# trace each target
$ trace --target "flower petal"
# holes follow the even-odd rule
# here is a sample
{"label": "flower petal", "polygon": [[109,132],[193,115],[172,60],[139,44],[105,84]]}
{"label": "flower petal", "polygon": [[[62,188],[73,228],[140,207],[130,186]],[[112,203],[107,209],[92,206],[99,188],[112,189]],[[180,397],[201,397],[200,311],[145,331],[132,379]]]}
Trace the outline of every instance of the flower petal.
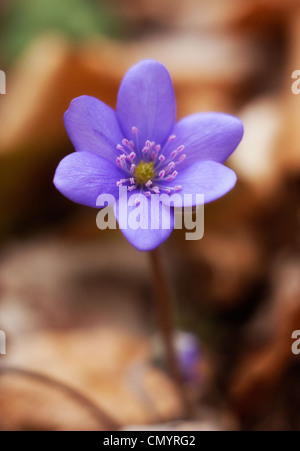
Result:
{"label": "flower petal", "polygon": [[[204,203],[209,203],[221,197],[231,190],[235,186],[237,178],[235,172],[222,164],[212,161],[203,161],[194,164],[180,171],[175,180],[168,184],[169,187],[181,186],[181,190],[175,193],[180,195],[181,198],[174,202],[174,207],[180,207],[181,204],[187,207],[203,203],[200,198],[197,202],[196,195],[204,195]],[[189,196],[182,197],[185,195],[191,195]],[[166,200],[165,204],[169,204]]]}
{"label": "flower petal", "polygon": [[[128,203],[126,196],[120,196],[114,205],[114,212],[122,232],[128,241],[139,251],[149,251],[154,249],[164,242],[170,235],[174,227],[174,213],[173,209],[164,205],[160,201],[158,209],[156,204],[152,204],[150,199],[146,198],[143,194],[141,197],[139,192],[136,191],[128,196]],[[141,201],[138,205],[134,205],[134,201],[138,196]],[[138,222],[138,228],[133,226]]]}
{"label": "flower petal", "polygon": [[152,60],[144,60],[131,68],[126,74],[121,84],[119,91],[117,105],[117,113],[120,125],[124,134],[128,139],[132,139],[132,127],[138,128],[138,139],[140,151],[143,148],[146,140],[154,141],[158,144],[163,144],[169,136],[175,123],[176,115],[176,105],[174,91],[170,76],[166,68],[161,64]]}
{"label": "flower petal", "polygon": [[219,113],[196,113],[181,120],[174,126],[174,134],[177,138],[172,142],[172,146],[167,149],[173,150],[184,144],[185,148],[182,153],[186,154],[186,158],[181,167],[185,167],[198,161],[208,160],[223,163],[233,152],[239,144],[243,136],[244,130],[242,122],[237,118],[230,115]]}
{"label": "flower petal", "polygon": [[75,152],[65,157],[60,163],[57,168],[54,179],[54,184],[59,191],[65,196],[76,203],[96,208],[96,203],[97,199],[100,194],[112,194],[117,200],[119,193],[118,188],[115,183],[124,176],[123,171],[119,170],[116,165],[101,157],[90,152]]}
{"label": "flower petal", "polygon": [[121,142],[123,138],[117,119],[115,111],[111,108],[96,98],[88,96],[82,96],[73,100],[70,105],[64,116],[65,127],[76,151],[85,151],[92,152],[110,160],[115,161],[117,155],[116,146]]}

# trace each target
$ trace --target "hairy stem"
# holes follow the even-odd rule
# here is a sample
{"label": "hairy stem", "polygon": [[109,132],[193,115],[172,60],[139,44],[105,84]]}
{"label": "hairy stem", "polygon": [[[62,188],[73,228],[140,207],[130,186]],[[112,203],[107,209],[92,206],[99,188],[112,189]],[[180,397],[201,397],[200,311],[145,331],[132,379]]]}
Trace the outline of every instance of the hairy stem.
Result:
{"label": "hairy stem", "polygon": [[172,299],[166,277],[159,250],[156,249],[149,252],[151,262],[156,308],[156,313],[158,325],[162,341],[163,342],[168,371],[177,387],[185,413],[187,418],[193,418],[195,415],[194,409],[190,402],[186,393],[181,372],[179,366],[174,345],[173,310],[173,306]]}

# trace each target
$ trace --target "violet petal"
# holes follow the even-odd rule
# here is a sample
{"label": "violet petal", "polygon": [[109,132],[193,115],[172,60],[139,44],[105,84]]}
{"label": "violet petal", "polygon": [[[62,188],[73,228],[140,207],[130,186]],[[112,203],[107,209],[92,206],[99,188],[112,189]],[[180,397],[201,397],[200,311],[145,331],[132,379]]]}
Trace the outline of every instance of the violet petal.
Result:
{"label": "violet petal", "polygon": [[57,168],[54,179],[54,184],[59,191],[65,196],[74,202],[91,207],[97,208],[96,203],[97,199],[100,194],[111,194],[117,199],[119,192],[116,181],[124,176],[124,172],[119,169],[111,162],[91,152],[75,152],[65,157],[60,163]]}
{"label": "violet petal", "polygon": [[82,96],[73,100],[70,105],[64,116],[65,127],[76,151],[85,151],[92,152],[114,162],[118,153],[116,149],[117,144],[121,143],[123,137],[118,123],[115,111],[111,108],[96,98],[88,96]]}
{"label": "violet petal", "polygon": [[132,127],[136,127],[139,131],[137,136],[140,151],[144,146],[146,140],[153,141],[157,144],[163,144],[168,138],[175,123],[176,115],[176,107],[174,91],[170,76],[166,68],[161,64],[152,60],[145,60],[132,67],[126,74],[121,84],[119,91],[117,105],[117,114],[121,128],[125,136],[130,140],[132,136]]}
{"label": "violet petal", "polygon": [[[196,199],[197,194],[204,194],[204,203],[209,203],[221,197],[231,190],[235,186],[237,178],[235,172],[229,168],[219,163],[212,161],[200,161],[180,171],[176,178],[171,182],[164,184],[172,187],[177,186],[181,186],[181,190],[176,192],[182,199],[185,194],[193,195],[189,202],[186,196],[184,206],[193,206],[197,204]],[[174,206],[179,208],[181,205],[178,197],[178,201],[175,201]],[[166,200],[165,204],[169,204]]]}
{"label": "violet petal", "polygon": [[186,167],[195,162],[206,160],[214,161],[222,163],[232,154],[239,144],[243,136],[244,131],[242,122],[237,118],[228,114],[218,113],[198,113],[189,116],[179,121],[175,126],[173,132],[176,138],[168,148],[166,154],[184,144],[184,149],[181,154],[186,154],[186,158],[180,167]]}
{"label": "violet petal", "polygon": [[[114,206],[114,212],[122,232],[128,241],[139,251],[149,251],[154,249],[164,242],[170,235],[174,227],[174,211],[161,203],[160,204],[159,210],[152,206],[151,205],[150,198],[146,198],[145,201],[140,203],[138,207],[134,206],[127,206],[128,213],[125,212],[120,199],[117,200]],[[130,227],[130,217],[136,208],[140,208],[141,213],[137,220],[144,228],[139,228],[135,230]],[[136,191],[129,195],[128,198],[132,195],[132,199],[139,198],[140,192]],[[126,229],[122,229],[122,223],[128,224]],[[153,208],[153,215],[155,218],[151,220],[151,208]],[[155,223],[159,227],[155,229],[151,228]],[[169,226],[167,228],[163,228],[162,223]]]}

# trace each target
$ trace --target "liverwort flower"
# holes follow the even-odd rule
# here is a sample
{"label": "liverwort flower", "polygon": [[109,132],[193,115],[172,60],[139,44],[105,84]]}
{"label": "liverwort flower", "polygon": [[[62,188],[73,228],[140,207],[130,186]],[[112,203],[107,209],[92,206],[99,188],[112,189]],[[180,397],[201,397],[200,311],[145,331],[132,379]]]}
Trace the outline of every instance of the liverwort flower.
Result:
{"label": "liverwort flower", "polygon": [[[145,60],[132,67],[125,76],[119,89],[116,112],[96,98],[85,96],[74,99],[64,117],[65,126],[76,151],[63,159],[58,166],[54,179],[54,184],[61,193],[74,202],[96,208],[97,199],[100,194],[107,193],[113,196],[115,214],[123,233],[132,245],[139,250],[152,250],[168,238],[174,227],[174,213],[170,206],[169,197],[174,207],[182,206],[181,201],[186,193],[191,196],[187,206],[196,205],[195,194],[203,194],[206,203],[216,200],[232,189],[236,182],[236,176],[234,172],[222,164],[237,147],[243,137],[243,124],[236,118],[227,114],[215,113],[198,113],[185,118],[176,123],[176,105],[173,85],[167,69],[161,64],[152,60]],[[135,208],[139,210],[141,228],[121,227],[128,215]],[[158,211],[153,212],[142,199],[152,200],[153,196],[159,196],[162,200]],[[119,196],[120,189],[129,193],[131,201],[126,209],[121,208]],[[156,228],[149,225],[154,216],[157,223]],[[163,223],[169,224],[168,228],[162,227]]]}
{"label": "liverwort flower", "polygon": [[200,381],[202,375],[200,370],[203,359],[203,355],[201,347],[195,335],[191,333],[181,331],[177,331],[175,337],[175,345],[176,353],[180,369],[183,376],[186,381],[192,384],[194,384]]}

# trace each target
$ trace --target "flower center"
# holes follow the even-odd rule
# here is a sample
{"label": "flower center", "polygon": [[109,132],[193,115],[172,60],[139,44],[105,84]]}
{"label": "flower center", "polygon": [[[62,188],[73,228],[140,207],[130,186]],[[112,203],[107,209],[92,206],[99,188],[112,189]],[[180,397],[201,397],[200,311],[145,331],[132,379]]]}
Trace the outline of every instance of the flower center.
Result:
{"label": "flower center", "polygon": [[145,162],[142,160],[138,165],[135,170],[134,177],[136,181],[137,184],[142,185],[146,184],[148,181],[154,179],[156,174],[155,171],[154,167],[154,163],[153,161],[149,162]]}
{"label": "flower center", "polygon": [[[184,149],[184,144],[166,151],[167,147],[172,145],[172,143],[177,137],[172,134],[163,146],[149,140],[145,142],[144,147],[139,146],[138,136],[139,132],[137,128],[133,126],[132,131],[136,142],[124,138],[121,144],[116,145],[116,150],[121,153],[116,159],[117,166],[124,171],[125,178],[120,179],[116,183],[117,187],[126,186],[128,191],[133,191],[137,190],[144,193],[148,198],[152,193],[157,194],[161,192],[171,194],[182,189],[180,185],[175,186],[171,183],[178,175],[178,166],[186,159],[186,154],[182,153]],[[139,197],[135,200],[139,203]]]}

